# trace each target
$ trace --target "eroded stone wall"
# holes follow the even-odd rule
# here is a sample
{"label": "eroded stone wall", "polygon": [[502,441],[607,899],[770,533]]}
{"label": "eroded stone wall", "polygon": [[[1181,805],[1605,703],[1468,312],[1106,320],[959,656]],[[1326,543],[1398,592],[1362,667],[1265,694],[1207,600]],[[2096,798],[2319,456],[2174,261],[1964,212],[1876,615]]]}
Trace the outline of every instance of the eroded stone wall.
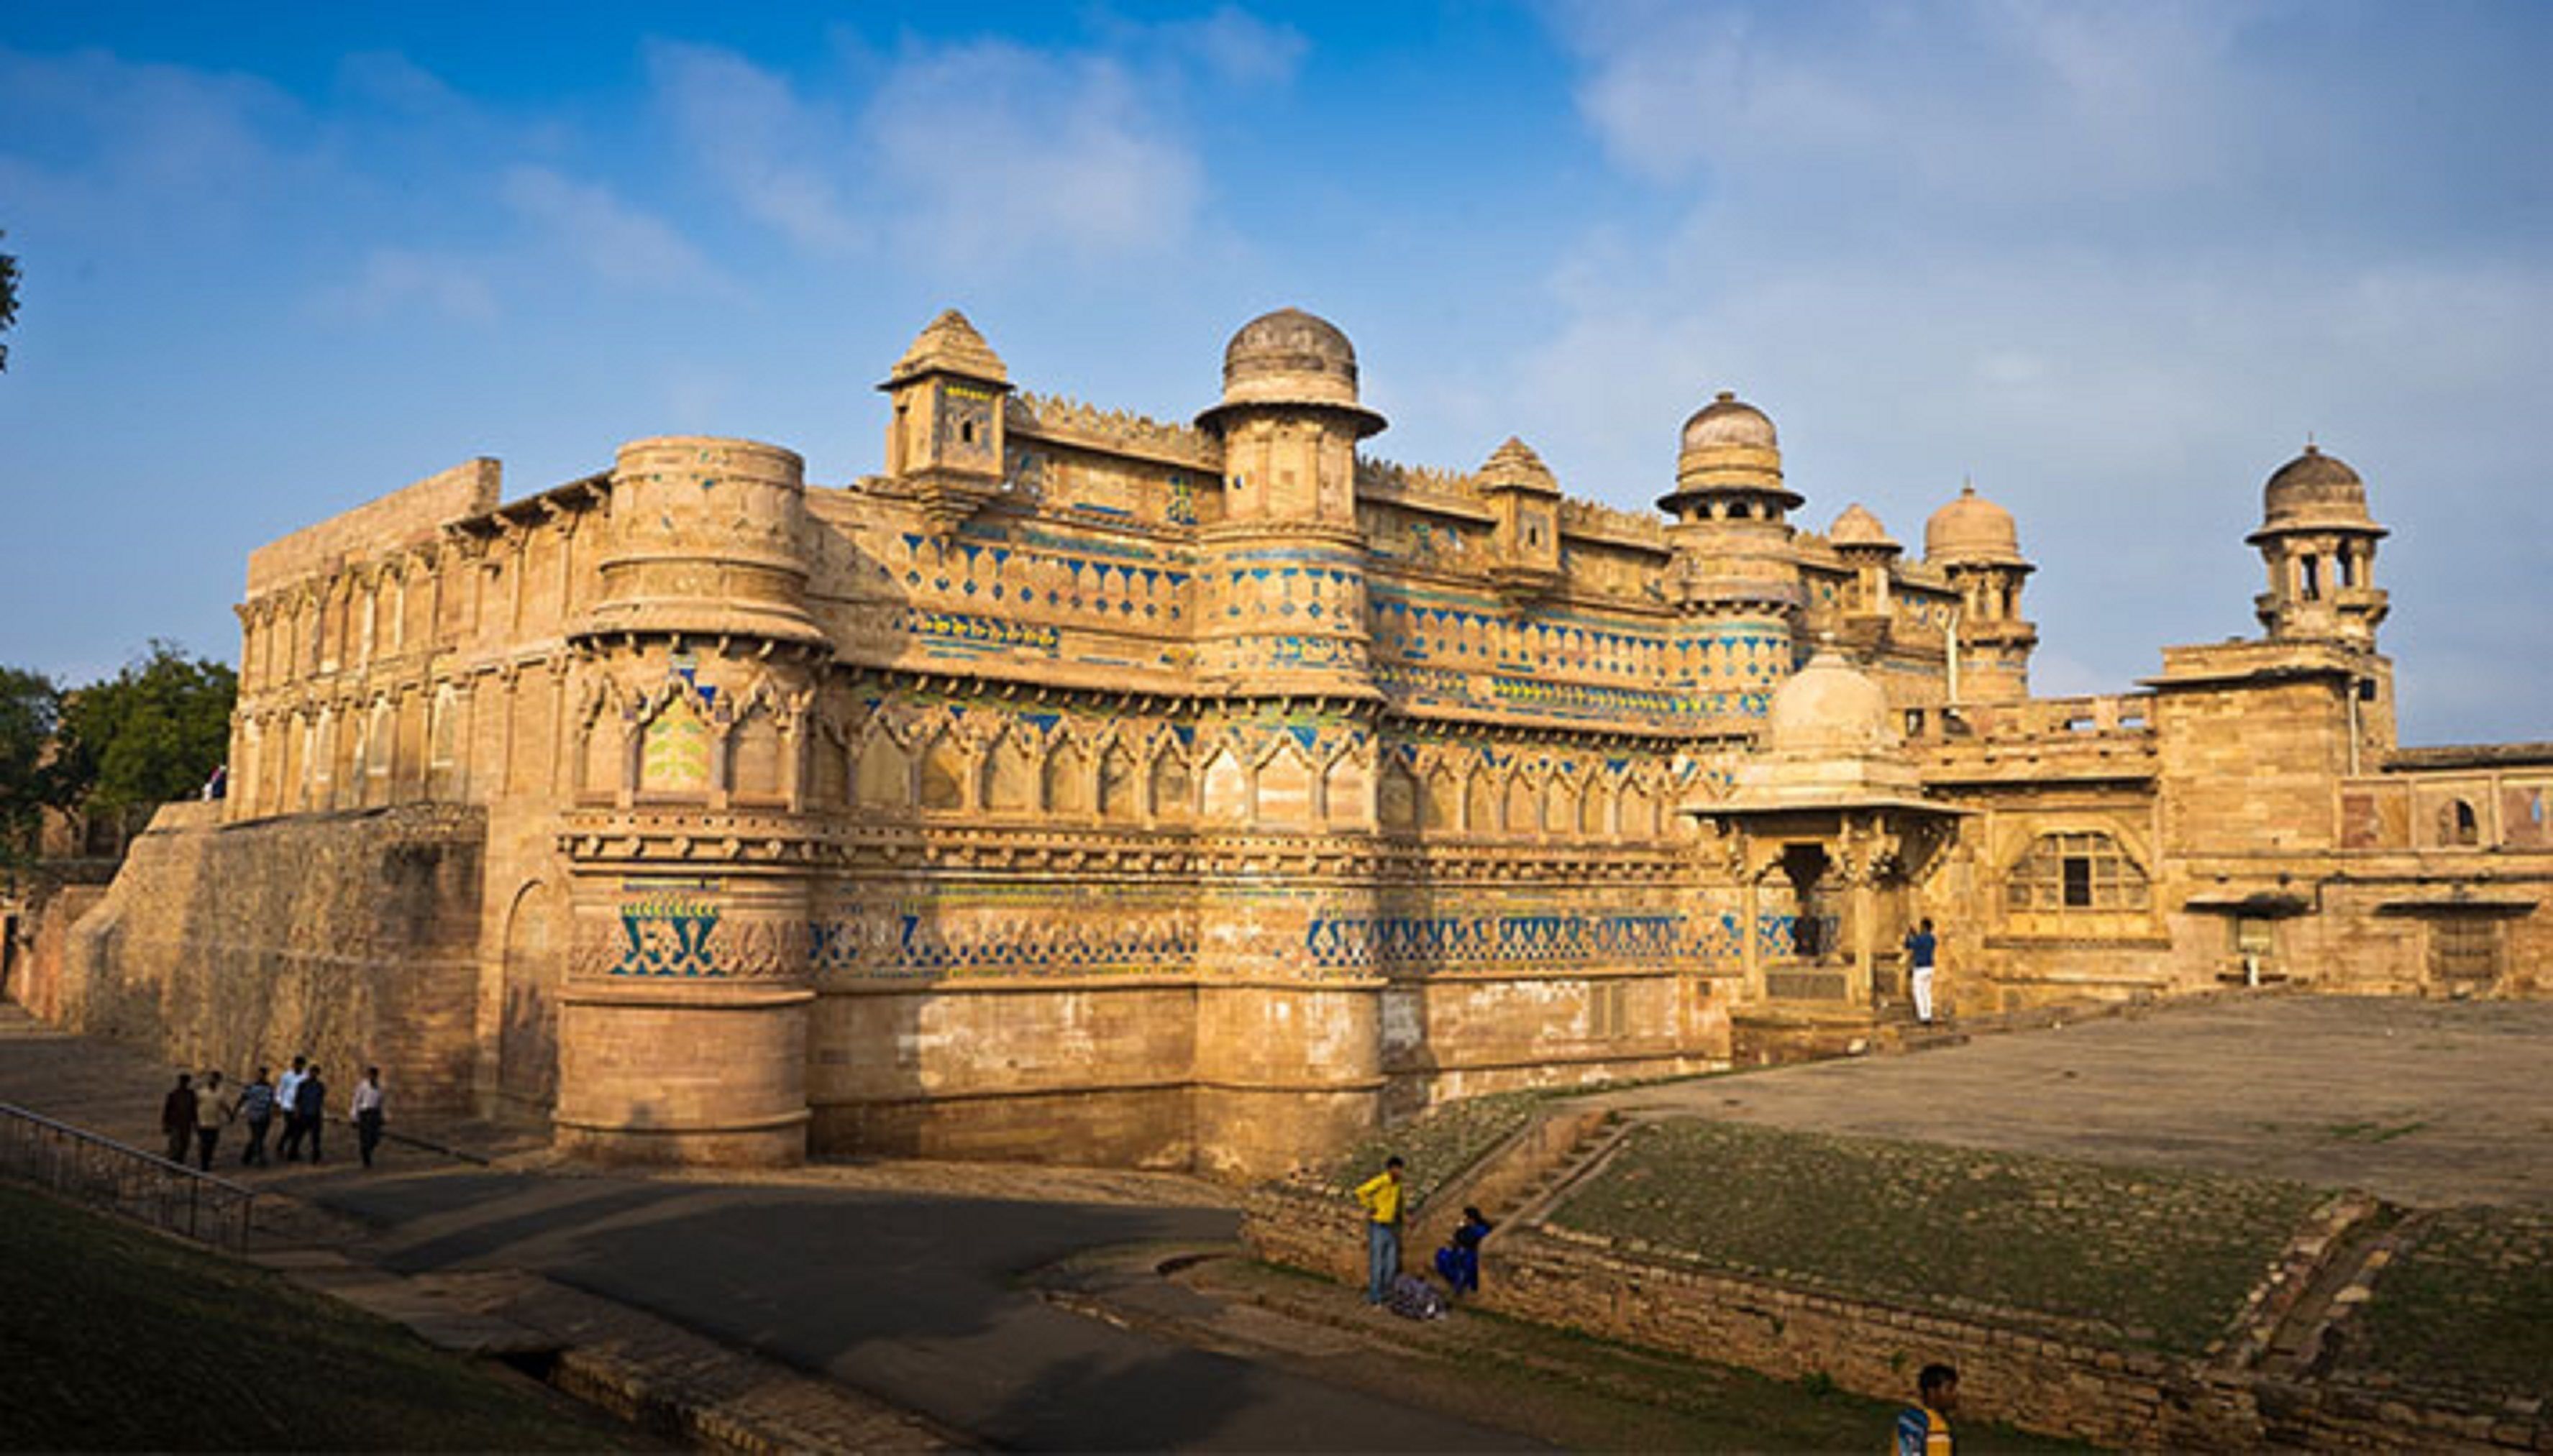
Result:
{"label": "eroded stone wall", "polygon": [[111,892],[76,925],[65,959],[58,1020],[70,1030],[158,1049],[178,1065],[222,1067],[234,1077],[260,1064],[279,1066],[297,1053],[316,1058],[336,1085],[351,1087],[363,1064],[380,1064],[402,1106],[466,1108],[473,1061],[484,816],[461,806],[422,806],[227,826],[216,823],[217,805],[172,805],[136,840]]}

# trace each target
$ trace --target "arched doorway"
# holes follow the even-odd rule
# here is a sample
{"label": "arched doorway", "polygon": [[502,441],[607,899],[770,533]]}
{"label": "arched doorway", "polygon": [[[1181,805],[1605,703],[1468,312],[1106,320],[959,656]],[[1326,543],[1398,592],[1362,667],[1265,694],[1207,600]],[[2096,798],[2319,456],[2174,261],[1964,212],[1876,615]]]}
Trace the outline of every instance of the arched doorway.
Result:
{"label": "arched doorway", "polygon": [[563,969],[566,920],[560,893],[537,880],[520,888],[509,909],[503,945],[502,1002],[498,1046],[500,1112],[509,1116],[547,1117],[554,1103],[557,1083],[557,992]]}

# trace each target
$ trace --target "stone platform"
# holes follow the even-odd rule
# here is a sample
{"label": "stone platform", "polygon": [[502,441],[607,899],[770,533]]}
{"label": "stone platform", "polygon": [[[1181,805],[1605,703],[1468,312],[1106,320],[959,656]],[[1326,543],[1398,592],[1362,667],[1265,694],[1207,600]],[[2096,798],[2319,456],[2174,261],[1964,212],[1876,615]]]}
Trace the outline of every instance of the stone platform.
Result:
{"label": "stone platform", "polygon": [[2544,1048],[2553,1044],[2553,1004],[2275,996],[2113,1014],[2012,1036],[1981,1036],[1920,1056],[1823,1063],[1629,1090],[1593,1099],[1623,1110],[1674,1112],[1856,1136],[1935,1142],[2129,1165],[2183,1167],[2365,1189],[2397,1204],[2427,1207],[2477,1203],[2553,1203],[2553,1081],[2544,1076]]}

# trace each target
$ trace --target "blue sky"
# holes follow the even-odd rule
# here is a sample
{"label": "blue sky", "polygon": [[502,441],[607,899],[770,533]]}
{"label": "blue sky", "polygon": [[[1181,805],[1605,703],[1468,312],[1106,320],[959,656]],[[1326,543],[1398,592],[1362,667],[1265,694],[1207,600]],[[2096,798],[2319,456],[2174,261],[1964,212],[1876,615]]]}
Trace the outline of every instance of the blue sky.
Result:
{"label": "blue sky", "polygon": [[0,479],[21,547],[0,585],[0,660],[78,680],[108,671],[156,635],[230,658],[247,552],[263,541],[475,454],[500,457],[513,495],[604,467],[624,438],[700,430],[786,443],[828,484],[877,468],[884,370],[940,306],[963,306],[1027,387],[1180,419],[1213,400],[1223,339],[1255,313],[1291,302],[1331,317],[1355,338],[1390,459],[1469,468],[1513,433],[1537,447],[1573,494],[1642,507],[1670,485],[1678,424],[1720,387],[1772,413],[1813,526],[1859,500],[1907,543],[1967,475],[2021,519],[2043,693],[2122,690],[2159,668],[2158,646],[2251,632],[2260,484],[2311,434],[2369,479],[2408,742],[2553,737],[2553,501],[2536,433],[2553,367],[2553,6],[2294,4],[1471,4],[1288,7],[148,6],[26,2],[0,8],[0,224],[27,277],[0,396]]}

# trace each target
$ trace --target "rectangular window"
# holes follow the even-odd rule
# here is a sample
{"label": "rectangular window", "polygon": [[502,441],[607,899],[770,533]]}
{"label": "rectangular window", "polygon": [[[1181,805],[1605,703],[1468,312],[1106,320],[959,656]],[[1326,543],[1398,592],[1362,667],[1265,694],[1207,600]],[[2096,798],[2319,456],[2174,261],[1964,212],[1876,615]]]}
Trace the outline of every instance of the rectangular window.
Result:
{"label": "rectangular window", "polygon": [[2067,908],[2085,908],[2095,905],[2094,861],[2090,857],[2068,855],[2062,859],[2062,904]]}

